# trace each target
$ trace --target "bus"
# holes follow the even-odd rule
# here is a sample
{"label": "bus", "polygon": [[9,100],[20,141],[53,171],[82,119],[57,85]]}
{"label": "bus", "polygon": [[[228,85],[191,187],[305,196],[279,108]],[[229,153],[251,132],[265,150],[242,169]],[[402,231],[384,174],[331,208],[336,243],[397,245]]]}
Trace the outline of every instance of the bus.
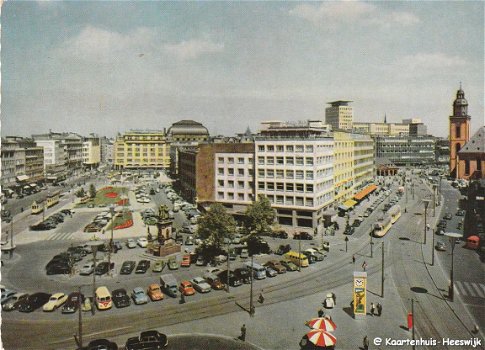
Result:
{"label": "bus", "polygon": [[111,308],[112,306],[112,299],[111,295],[109,291],[106,286],[101,286],[96,289],[95,295],[95,299],[96,305],[99,310],[106,310]]}
{"label": "bus", "polygon": [[293,263],[298,266],[303,267],[307,267],[309,266],[309,262],[307,256],[303,254],[300,254],[294,251],[290,251],[284,254],[285,258]]}
{"label": "bus", "polygon": [[48,194],[46,202],[46,207],[48,208],[58,203],[59,203],[60,193],[60,191],[58,191]]}
{"label": "bus", "polygon": [[31,214],[38,214],[42,212],[43,212],[44,208],[45,202],[44,200],[38,200],[33,202],[31,206]]}
{"label": "bus", "polygon": [[386,216],[380,218],[374,225],[373,234],[376,237],[382,237],[388,232],[392,225],[392,219],[390,215],[384,215]]}
{"label": "bus", "polygon": [[266,269],[262,266],[261,265],[256,263],[246,262],[245,265],[253,274],[253,277],[256,279],[265,279],[266,277]]}
{"label": "bus", "polygon": [[389,209],[387,213],[391,218],[391,221],[393,225],[401,216],[401,209],[399,205],[394,205]]}

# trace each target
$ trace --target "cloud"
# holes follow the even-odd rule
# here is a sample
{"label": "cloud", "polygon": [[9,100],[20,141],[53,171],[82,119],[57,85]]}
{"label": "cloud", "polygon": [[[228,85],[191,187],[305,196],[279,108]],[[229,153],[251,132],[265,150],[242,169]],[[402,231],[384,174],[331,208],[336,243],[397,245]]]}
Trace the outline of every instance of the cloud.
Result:
{"label": "cloud", "polygon": [[207,54],[222,52],[224,48],[224,44],[212,42],[212,41],[201,39],[190,39],[192,40],[183,41],[179,43],[173,44],[168,44],[164,45],[164,49],[169,53],[183,60],[194,59],[202,55]]}
{"label": "cloud", "polygon": [[341,1],[337,2],[324,2],[319,5],[313,5],[305,4],[299,5],[290,10],[288,14],[311,22],[315,25],[324,25],[334,27],[339,25],[360,23],[388,27],[396,24],[399,25],[409,26],[420,22],[419,18],[415,15],[409,12],[399,11],[395,11],[387,12],[378,8],[373,4],[357,1]]}
{"label": "cloud", "polygon": [[401,69],[410,70],[414,71],[418,69],[423,70],[436,70],[446,68],[459,67],[464,66],[468,63],[466,60],[458,56],[451,56],[443,53],[437,52],[435,53],[416,53],[418,54],[404,56],[397,60],[394,65],[399,67]]}

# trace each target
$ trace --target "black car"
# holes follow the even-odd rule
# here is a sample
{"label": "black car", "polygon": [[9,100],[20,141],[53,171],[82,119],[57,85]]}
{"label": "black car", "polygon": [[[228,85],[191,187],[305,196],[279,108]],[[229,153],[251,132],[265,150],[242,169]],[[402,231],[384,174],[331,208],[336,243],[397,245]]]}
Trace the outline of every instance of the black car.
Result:
{"label": "black car", "polygon": [[135,261],[127,261],[123,262],[120,272],[120,274],[131,274],[134,269],[136,264]]}
{"label": "black car", "polygon": [[458,216],[465,216],[465,210],[460,209],[460,211],[459,209],[455,215]]}
{"label": "black car", "polygon": [[[97,275],[102,275],[108,273],[109,269],[109,267],[108,262],[101,262],[96,266],[95,273]],[[111,270],[114,269],[114,262],[111,262]]]}
{"label": "black car", "polygon": [[[233,287],[239,286],[242,285],[242,281],[239,277],[235,275],[233,271],[229,271],[229,285]],[[228,270],[224,270],[218,274],[219,279],[224,283],[227,283],[228,274]]]}
{"label": "black car", "polygon": [[452,214],[451,213],[447,213],[444,215],[444,219],[449,220],[453,219],[452,218]]}
{"label": "black car", "polygon": [[259,237],[252,236],[247,240],[247,244],[248,250],[249,255],[260,254],[268,254],[272,251],[271,250],[269,246],[268,243]]}
{"label": "black car", "polygon": [[352,227],[359,227],[361,225],[361,221],[359,220],[354,220],[352,224]]}
{"label": "black car", "polygon": [[288,233],[286,231],[282,230],[275,232],[273,236],[277,238],[287,239],[288,237]]}
{"label": "black car", "polygon": [[73,292],[69,294],[67,299],[61,310],[62,313],[74,313],[78,310],[80,303],[81,305],[84,301],[84,295],[78,292]]}
{"label": "black car", "polygon": [[282,255],[290,251],[291,250],[291,246],[288,244],[286,245],[280,245],[276,252],[277,255]]}
{"label": "black car", "polygon": [[150,261],[148,260],[140,260],[137,265],[136,268],[135,273],[139,274],[146,273],[150,266]]}
{"label": "black car", "polygon": [[293,237],[293,239],[300,240],[313,240],[313,239],[312,235],[307,232],[301,232],[299,233],[295,233]]}
{"label": "black car", "polygon": [[20,302],[18,309],[21,312],[32,312],[39,308],[49,301],[51,294],[44,293],[40,292],[36,293],[35,293],[24,299]]}
{"label": "black car", "polygon": [[344,234],[347,235],[352,235],[355,231],[355,227],[351,226],[347,226],[344,231]]}
{"label": "black car", "polygon": [[167,347],[168,343],[168,339],[166,335],[154,330],[142,332],[139,337],[133,337],[128,339],[125,345],[125,350],[140,350],[145,349],[156,350],[161,349]]}
{"label": "black car", "polygon": [[250,271],[246,268],[244,267],[242,268],[236,268],[234,271],[234,275],[245,283],[250,283],[251,277]]}
{"label": "black car", "polygon": [[97,339],[90,342],[87,347],[83,348],[86,350],[118,350],[118,348],[117,344],[106,339]]}
{"label": "black car", "polygon": [[130,298],[127,293],[126,290],[121,288],[122,289],[117,289],[112,292],[112,299],[114,304],[117,308],[121,308],[130,306],[131,302]]}
{"label": "black car", "polygon": [[437,226],[439,227],[437,228],[444,228],[442,229],[446,228],[447,224],[447,221],[443,219],[441,220],[440,221]]}
{"label": "black car", "polygon": [[68,274],[70,274],[72,270],[72,267],[68,264],[59,263],[57,264],[53,264],[49,265],[46,269],[46,274],[49,275]]}

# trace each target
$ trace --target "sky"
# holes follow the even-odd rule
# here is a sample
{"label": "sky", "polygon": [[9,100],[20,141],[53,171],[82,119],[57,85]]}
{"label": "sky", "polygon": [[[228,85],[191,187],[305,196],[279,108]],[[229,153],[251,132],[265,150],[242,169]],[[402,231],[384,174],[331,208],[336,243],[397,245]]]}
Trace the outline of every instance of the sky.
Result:
{"label": "sky", "polygon": [[469,106],[469,113],[472,117],[472,132],[484,124],[484,2],[395,1],[375,2],[348,1],[334,2],[179,2],[7,1],[2,6],[1,71],[1,134],[26,136],[47,131],[71,131],[86,135],[92,132],[109,136],[132,129],[163,129],[184,118],[202,122],[212,135],[221,134],[230,136],[250,128],[257,132],[262,120],[324,120],[326,103],[335,100],[352,100],[355,122],[382,122],[386,114],[388,122],[399,122],[405,118],[421,118],[432,135],[448,136],[448,118],[461,81]]}

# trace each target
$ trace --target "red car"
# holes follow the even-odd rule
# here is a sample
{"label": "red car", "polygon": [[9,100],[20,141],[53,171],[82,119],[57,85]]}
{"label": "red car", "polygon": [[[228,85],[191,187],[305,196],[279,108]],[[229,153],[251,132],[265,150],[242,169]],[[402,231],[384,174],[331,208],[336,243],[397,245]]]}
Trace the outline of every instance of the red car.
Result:
{"label": "red car", "polygon": [[191,262],[191,258],[189,254],[187,254],[182,257],[181,267],[190,267]]}
{"label": "red car", "polygon": [[186,296],[194,295],[195,294],[195,290],[192,285],[189,281],[183,281],[180,283],[179,290],[180,292]]}

